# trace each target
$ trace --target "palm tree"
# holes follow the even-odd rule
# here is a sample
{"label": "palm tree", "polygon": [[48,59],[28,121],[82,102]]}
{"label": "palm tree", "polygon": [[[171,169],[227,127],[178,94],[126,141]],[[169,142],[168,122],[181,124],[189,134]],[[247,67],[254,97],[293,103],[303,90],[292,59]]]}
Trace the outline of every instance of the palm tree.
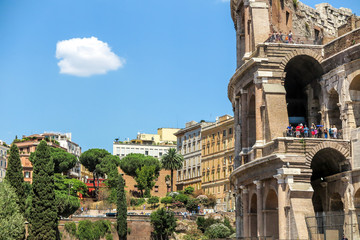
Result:
{"label": "palm tree", "polygon": [[167,170],[171,170],[171,192],[173,192],[173,170],[177,170],[182,168],[184,159],[182,155],[177,153],[175,148],[170,148],[167,153],[163,155],[162,160],[161,158],[162,167]]}

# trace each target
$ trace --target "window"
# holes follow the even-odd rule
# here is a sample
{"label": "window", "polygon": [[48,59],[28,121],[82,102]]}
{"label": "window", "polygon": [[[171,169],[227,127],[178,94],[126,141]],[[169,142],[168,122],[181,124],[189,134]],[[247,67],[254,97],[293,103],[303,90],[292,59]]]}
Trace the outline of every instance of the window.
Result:
{"label": "window", "polygon": [[287,10],[286,12],[286,25],[288,25],[290,16],[290,14]]}
{"label": "window", "polygon": [[223,137],[226,137],[226,130],[223,130]]}
{"label": "window", "polygon": [[229,162],[231,165],[232,161],[232,156],[229,156]]}
{"label": "window", "polygon": [[226,157],[224,157],[223,164],[226,165]]}
{"label": "window", "polygon": [[24,172],[24,177],[26,178],[30,178],[30,172]]}
{"label": "window", "polygon": [[232,128],[229,128],[229,135],[232,134]]}
{"label": "window", "polygon": [[161,157],[162,156],[162,152],[159,152],[159,156]]}
{"label": "window", "polygon": [[145,153],[145,155],[148,155],[149,153],[150,152],[146,150]]}
{"label": "window", "polygon": [[159,192],[159,186],[155,186],[155,192]]}

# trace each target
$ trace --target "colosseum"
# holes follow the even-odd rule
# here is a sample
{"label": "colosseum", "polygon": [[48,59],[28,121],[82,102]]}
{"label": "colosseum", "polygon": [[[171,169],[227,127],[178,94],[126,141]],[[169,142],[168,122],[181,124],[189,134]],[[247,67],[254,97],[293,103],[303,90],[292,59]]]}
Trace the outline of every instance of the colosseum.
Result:
{"label": "colosseum", "polygon": [[233,106],[235,126],[235,168],[230,178],[236,200],[237,239],[340,239],[344,236],[349,239],[360,239],[360,110],[360,18],[356,17],[350,9],[343,8],[337,9],[326,3],[320,4],[312,8],[296,0],[231,0],[231,14],[236,32],[237,70],[228,83],[228,97]]}

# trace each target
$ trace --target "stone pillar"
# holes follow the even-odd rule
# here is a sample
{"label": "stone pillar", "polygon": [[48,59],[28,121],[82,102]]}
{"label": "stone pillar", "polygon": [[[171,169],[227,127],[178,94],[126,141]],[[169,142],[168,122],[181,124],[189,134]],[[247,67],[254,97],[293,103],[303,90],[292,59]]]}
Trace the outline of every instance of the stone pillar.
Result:
{"label": "stone pillar", "polygon": [[263,218],[263,211],[262,188],[262,182],[260,181],[255,181],[253,182],[256,186],[257,192],[257,235],[260,239],[264,236],[263,229],[264,231]]}
{"label": "stone pillar", "polygon": [[242,131],[242,148],[247,148],[249,147],[248,140],[248,122],[247,111],[249,110],[248,103],[248,91],[243,89],[239,90],[241,91],[241,113]]}
{"label": "stone pillar", "polygon": [[263,124],[262,120],[261,109],[263,102],[263,95],[262,84],[256,84],[255,89],[255,112],[256,130],[256,144],[262,144],[264,143],[263,134]]}
{"label": "stone pillar", "polygon": [[248,190],[246,186],[241,186],[242,192],[242,196],[243,214],[243,237],[250,237],[249,224],[249,203]]}
{"label": "stone pillar", "polygon": [[236,192],[235,198],[236,204],[236,237],[238,238],[243,237],[244,232],[243,231],[243,212],[242,203],[243,199],[242,198],[239,190],[237,191]]}
{"label": "stone pillar", "polygon": [[241,109],[240,97],[238,95],[235,99],[234,121],[235,140],[234,153],[234,169],[235,169],[241,165],[241,159],[239,153],[240,155],[242,145],[241,142],[241,135],[242,131],[241,126],[241,118],[242,116],[240,115]]}
{"label": "stone pillar", "polygon": [[242,19],[242,13],[239,9],[236,13],[236,36],[237,44],[236,42],[237,60],[237,68],[239,68],[242,64],[243,63],[242,58],[244,54],[243,50],[242,52],[242,47],[241,47],[243,43],[242,42],[242,32],[243,34],[241,21]]}
{"label": "stone pillar", "polygon": [[282,174],[278,174],[274,176],[277,180],[278,184],[278,216],[279,236],[279,240],[283,240],[287,239],[286,228],[286,215],[285,211],[286,203],[286,188],[284,176]]}

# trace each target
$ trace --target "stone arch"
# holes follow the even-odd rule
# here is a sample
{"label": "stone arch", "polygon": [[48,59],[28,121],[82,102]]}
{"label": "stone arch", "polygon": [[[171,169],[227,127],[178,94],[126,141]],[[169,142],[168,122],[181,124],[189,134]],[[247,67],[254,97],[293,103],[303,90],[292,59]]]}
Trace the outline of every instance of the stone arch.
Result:
{"label": "stone arch", "polygon": [[273,239],[278,239],[279,235],[279,231],[278,224],[273,224],[278,222],[278,197],[276,191],[273,189],[269,189],[265,199],[265,205],[263,213],[264,214],[265,232],[265,236],[273,237]]}
{"label": "stone arch", "polygon": [[321,104],[319,96],[322,96],[322,89],[319,81],[323,73],[323,69],[316,56],[312,53],[311,55],[303,54],[302,55],[300,50],[293,56],[292,54],[290,59],[284,59],[282,63],[286,64],[283,69],[284,73],[284,86],[286,93],[286,100],[289,123],[296,126],[301,123],[309,125],[313,123],[320,124],[321,116],[319,113],[321,109],[320,104]]}
{"label": "stone arch", "polygon": [[340,194],[336,192],[334,193],[330,196],[330,211],[340,211],[340,212],[344,211],[344,205]]}
{"label": "stone arch", "polygon": [[315,52],[309,49],[298,49],[289,53],[285,56],[280,64],[279,68],[284,72],[286,66],[290,60],[297,56],[308,56],[313,58],[319,62],[320,64],[323,60],[323,57]]}
{"label": "stone arch", "polygon": [[328,148],[336,150],[342,154],[345,158],[349,158],[350,154],[349,144],[347,147],[345,147],[335,142],[325,141],[327,142],[323,142],[317,145],[310,151],[306,153],[306,160],[305,165],[309,167],[311,166],[311,161],[312,163],[313,158],[316,154],[317,153],[322,150]]}
{"label": "stone arch", "polygon": [[257,237],[257,195],[255,192],[251,197],[249,209],[250,215],[250,236],[253,237]]}
{"label": "stone arch", "polygon": [[354,112],[354,116],[356,125],[356,127],[359,127],[360,125],[360,74],[358,74],[351,80],[349,88],[350,97],[352,102],[352,108]]}

